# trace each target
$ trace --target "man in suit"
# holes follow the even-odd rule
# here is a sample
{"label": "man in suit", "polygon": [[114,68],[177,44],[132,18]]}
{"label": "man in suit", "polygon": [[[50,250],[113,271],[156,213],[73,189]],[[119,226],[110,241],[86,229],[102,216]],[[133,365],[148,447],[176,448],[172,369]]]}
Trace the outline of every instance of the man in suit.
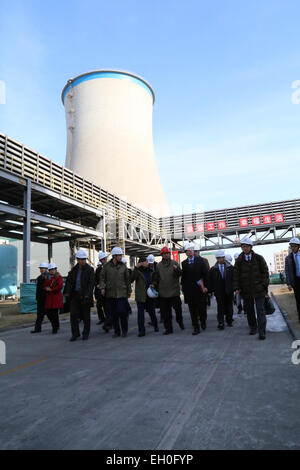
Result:
{"label": "man in suit", "polygon": [[85,250],[81,249],[77,251],[76,255],[77,265],[69,272],[64,292],[65,296],[70,298],[70,315],[72,336],[71,336],[70,341],[75,341],[80,336],[79,325],[78,321],[81,316],[83,318],[84,328],[82,334],[82,340],[87,340],[90,332],[90,309],[93,305],[93,295],[95,280],[95,275],[94,270],[87,262],[87,254]]}
{"label": "man in suit", "polygon": [[[206,291],[206,293],[201,298],[201,302],[199,316],[201,327],[204,331],[206,329],[207,313],[207,307],[211,305],[210,298],[209,294],[208,296],[208,291]],[[210,268],[210,266],[207,258],[200,256],[200,246],[194,242],[193,241],[194,249],[194,254],[195,258],[198,258],[204,262],[206,267],[207,274],[207,278],[208,280],[208,275]]]}
{"label": "man in suit", "polygon": [[[245,237],[241,242],[241,246],[242,252],[236,261],[234,268],[233,284],[236,294],[241,294],[243,298],[245,312],[247,315],[248,323],[250,330],[250,335],[255,335],[258,329],[259,335],[259,339],[265,340],[266,336],[266,319],[264,303],[268,292],[269,278],[269,273],[267,264],[264,258],[260,255],[254,252],[252,247],[253,243],[249,237]],[[255,314],[254,303],[256,308],[257,318]]]}
{"label": "man in suit", "polygon": [[37,317],[34,330],[31,331],[31,333],[37,333],[41,332],[41,326],[45,315],[45,311],[46,293],[44,289],[44,284],[46,279],[48,275],[48,263],[43,262],[39,264],[40,274],[37,279],[36,288],[37,315]]}
{"label": "man in suit", "polygon": [[[188,304],[190,314],[192,323],[194,329],[192,334],[196,335],[200,333],[199,316],[201,320],[201,307],[204,303],[205,299],[204,298],[207,291],[206,284],[207,286],[207,269],[203,258],[194,256],[194,245],[192,243],[188,243],[183,247],[188,258],[182,262],[182,276],[181,281],[185,304]],[[203,327],[203,317],[201,324]]]}
{"label": "man in suit", "polygon": [[290,292],[293,288],[296,301],[299,322],[300,324],[300,241],[296,236],[290,240],[289,244],[290,244],[291,253],[286,257],[285,261],[285,265],[286,283]]}
{"label": "man in suit", "polygon": [[224,330],[224,317],[228,326],[232,328],[233,314],[233,267],[226,259],[224,250],[218,250],[216,254],[217,263],[210,269],[209,276],[209,292],[210,294],[214,293],[217,303],[217,311],[218,329]]}

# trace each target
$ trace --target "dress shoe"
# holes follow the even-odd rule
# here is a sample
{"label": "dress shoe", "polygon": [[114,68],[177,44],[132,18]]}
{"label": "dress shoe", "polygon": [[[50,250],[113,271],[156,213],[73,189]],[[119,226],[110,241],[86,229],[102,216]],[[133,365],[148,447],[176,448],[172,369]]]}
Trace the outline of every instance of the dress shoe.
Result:
{"label": "dress shoe", "polygon": [[220,323],[218,325],[218,329],[223,330],[224,330],[224,324]]}
{"label": "dress shoe", "polygon": [[227,323],[228,328],[229,327],[233,327],[233,324],[231,323]]}
{"label": "dress shoe", "polygon": [[[141,333],[140,334],[139,332],[138,337],[142,337],[145,336],[145,332]],[[123,335],[122,334],[122,336],[123,336]]]}
{"label": "dress shoe", "polygon": [[194,329],[194,332],[193,330],[192,335],[197,335],[201,332],[200,331],[199,329]]}
{"label": "dress shoe", "polygon": [[204,331],[206,328],[206,323],[201,323],[201,327]]}
{"label": "dress shoe", "polygon": [[32,334],[36,333],[40,333],[42,331],[40,330],[32,330],[31,332]]}
{"label": "dress shoe", "polygon": [[122,337],[125,337],[123,338],[127,337],[127,332],[122,332]]}
{"label": "dress shoe", "polygon": [[181,330],[184,330],[185,328],[183,322],[181,323],[179,323],[179,328],[180,326]]}
{"label": "dress shoe", "polygon": [[172,334],[174,332],[170,330],[167,330],[163,332],[163,336],[164,335]]}
{"label": "dress shoe", "polygon": [[112,337],[113,338],[115,338],[120,337],[120,333],[114,333]]}
{"label": "dress shoe", "polygon": [[257,334],[257,329],[250,329],[249,335],[253,335]]}
{"label": "dress shoe", "polygon": [[74,335],[70,338],[70,342],[76,341],[77,338],[80,337],[80,333],[79,335],[75,335],[74,337]]}
{"label": "dress shoe", "polygon": [[89,336],[88,334],[83,334],[82,339],[83,340],[88,340]]}
{"label": "dress shoe", "polygon": [[158,332],[159,330],[158,326],[155,326],[154,329],[155,332]]}
{"label": "dress shoe", "polygon": [[265,334],[261,333],[263,334],[259,334],[259,339],[261,340],[265,340],[266,338]]}
{"label": "dress shoe", "polygon": [[58,329],[53,329],[52,332],[52,334],[57,334]]}

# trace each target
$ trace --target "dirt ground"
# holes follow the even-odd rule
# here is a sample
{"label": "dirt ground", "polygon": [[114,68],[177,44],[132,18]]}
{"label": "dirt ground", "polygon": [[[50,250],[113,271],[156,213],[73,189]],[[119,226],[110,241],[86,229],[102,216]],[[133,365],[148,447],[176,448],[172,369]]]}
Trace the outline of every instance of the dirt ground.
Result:
{"label": "dirt ground", "polygon": [[285,284],[283,285],[272,285],[268,288],[273,293],[280,308],[281,308],[287,313],[289,318],[294,324],[298,331],[300,332],[300,324],[298,320],[298,316],[295,299],[293,291],[291,293]]}
{"label": "dirt ground", "polygon": [[[16,301],[0,301],[0,311],[1,315],[0,322],[0,331],[20,326],[34,324],[36,319],[36,314],[20,314],[20,303]],[[70,314],[62,314],[59,318],[68,318]],[[47,317],[45,317],[44,322],[48,322]]]}

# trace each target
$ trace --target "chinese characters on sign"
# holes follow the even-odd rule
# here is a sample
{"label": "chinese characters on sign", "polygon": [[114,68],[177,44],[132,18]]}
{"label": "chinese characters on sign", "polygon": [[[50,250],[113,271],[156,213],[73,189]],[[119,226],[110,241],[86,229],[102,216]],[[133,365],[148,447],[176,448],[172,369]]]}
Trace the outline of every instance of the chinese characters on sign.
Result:
{"label": "chinese characters on sign", "polygon": [[177,251],[173,251],[172,254],[172,259],[179,263],[179,252]]}
{"label": "chinese characters on sign", "polygon": [[[251,225],[253,226],[264,225],[268,225],[272,223],[272,222],[276,223],[280,223],[284,222],[284,217],[283,213],[280,213],[272,215],[254,216],[250,218],[246,217],[239,218],[239,226],[243,228]],[[215,222],[201,223],[196,224],[196,231],[193,224],[186,225],[185,230],[186,234],[191,234],[195,232],[203,232],[208,231],[225,230],[227,227],[226,221],[222,220],[223,221],[217,221],[217,229]]]}

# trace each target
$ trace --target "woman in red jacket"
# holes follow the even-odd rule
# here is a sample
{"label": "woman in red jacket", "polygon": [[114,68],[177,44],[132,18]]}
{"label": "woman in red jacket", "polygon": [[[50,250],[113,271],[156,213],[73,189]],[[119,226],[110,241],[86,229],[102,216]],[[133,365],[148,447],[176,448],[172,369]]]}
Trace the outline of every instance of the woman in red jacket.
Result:
{"label": "woman in red jacket", "polygon": [[58,310],[63,307],[63,297],[62,293],[63,283],[63,279],[61,275],[57,271],[57,267],[55,263],[50,263],[48,267],[49,277],[45,280],[44,287],[45,292],[46,290],[46,295],[45,310],[49,320],[52,326],[52,333],[56,334],[59,328],[59,319]]}

